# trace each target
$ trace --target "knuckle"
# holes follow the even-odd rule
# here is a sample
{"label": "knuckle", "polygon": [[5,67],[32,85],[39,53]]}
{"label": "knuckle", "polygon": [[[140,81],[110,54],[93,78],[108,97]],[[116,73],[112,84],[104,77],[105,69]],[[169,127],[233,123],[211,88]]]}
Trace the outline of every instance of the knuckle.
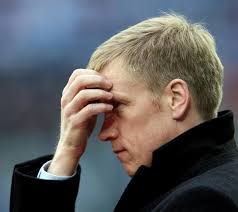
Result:
{"label": "knuckle", "polygon": [[72,73],[69,79],[70,79],[78,75],[79,71],[79,69],[75,69]]}
{"label": "knuckle", "polygon": [[63,95],[65,92],[65,87],[62,91],[61,95]]}
{"label": "knuckle", "polygon": [[62,90],[62,96],[64,94],[68,87],[67,83]]}
{"label": "knuckle", "polygon": [[64,116],[67,118],[69,118],[71,114],[70,108],[67,106],[66,106],[63,112]]}
{"label": "knuckle", "polygon": [[82,70],[80,69],[75,69],[71,75],[72,76],[69,78],[73,79],[71,78],[76,78],[78,76],[82,73]]}
{"label": "knuckle", "polygon": [[66,98],[63,96],[62,96],[60,101],[61,103],[61,107],[64,108],[66,106],[67,102]]}
{"label": "knuckle", "polygon": [[82,71],[82,69],[78,68],[80,69],[75,69],[73,72],[73,74],[77,74],[76,75],[81,73]]}
{"label": "knuckle", "polygon": [[87,109],[90,114],[94,112],[95,108],[95,104],[90,104],[86,107],[89,107]]}
{"label": "knuckle", "polygon": [[75,82],[76,80],[78,84],[79,83],[81,82],[81,75],[80,77],[79,75],[75,77]]}
{"label": "knuckle", "polygon": [[83,77],[81,76],[77,76],[76,79],[75,79],[77,84],[81,86],[84,85],[85,81]]}
{"label": "knuckle", "polygon": [[87,99],[87,95],[85,90],[80,90],[78,94],[77,100],[80,101],[85,101]]}

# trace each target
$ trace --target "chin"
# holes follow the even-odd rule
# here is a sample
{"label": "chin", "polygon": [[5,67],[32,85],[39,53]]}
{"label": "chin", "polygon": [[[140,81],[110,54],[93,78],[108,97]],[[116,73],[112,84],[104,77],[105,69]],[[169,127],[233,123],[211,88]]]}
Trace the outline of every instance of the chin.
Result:
{"label": "chin", "polygon": [[128,176],[132,177],[136,174],[134,173],[138,170],[134,167],[130,167],[130,166],[126,164],[122,164],[124,169]]}
{"label": "chin", "polygon": [[129,177],[133,177],[135,173],[134,172],[126,171]]}

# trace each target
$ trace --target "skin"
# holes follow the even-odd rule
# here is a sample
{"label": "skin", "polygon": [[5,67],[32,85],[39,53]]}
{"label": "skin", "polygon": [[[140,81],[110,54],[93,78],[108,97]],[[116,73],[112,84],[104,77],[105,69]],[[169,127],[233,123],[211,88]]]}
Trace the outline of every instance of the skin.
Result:
{"label": "skin", "polygon": [[74,71],[63,91],[61,102],[61,130],[60,139],[54,157],[48,170],[51,174],[69,176],[73,174],[81,157],[86,149],[87,141],[95,126],[96,116],[101,113],[105,113],[105,119],[100,133],[97,137],[102,141],[110,141],[112,146],[112,150],[120,161],[124,169],[129,176],[133,176],[137,170],[141,165],[150,166],[152,161],[152,153],[161,146],[170,141],[177,136],[187,130],[202,122],[202,121],[193,104],[186,82],[180,79],[174,79],[166,86],[159,100],[158,104],[154,104],[152,94],[143,83],[134,81],[132,76],[124,70],[123,62],[119,60],[115,60],[110,63],[99,73],[92,70],[85,70],[79,69]]}

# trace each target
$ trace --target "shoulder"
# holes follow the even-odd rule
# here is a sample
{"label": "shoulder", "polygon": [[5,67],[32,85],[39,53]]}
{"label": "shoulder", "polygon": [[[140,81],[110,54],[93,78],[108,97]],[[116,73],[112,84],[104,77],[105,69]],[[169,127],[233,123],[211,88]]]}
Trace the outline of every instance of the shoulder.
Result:
{"label": "shoulder", "polygon": [[178,190],[169,195],[153,210],[154,212],[158,211],[163,212],[192,212],[190,211],[197,212],[211,212],[209,211],[224,212],[228,211],[231,212],[237,212],[238,208],[234,201],[225,193],[218,190],[212,187],[200,185],[200,186],[187,187]]}
{"label": "shoulder", "polygon": [[217,211],[227,211],[231,212],[236,211],[238,212],[238,177],[237,162],[231,162],[217,167],[210,170],[198,176],[192,178],[188,180],[176,187],[171,191],[167,193],[164,197],[159,203],[154,211],[173,212],[181,211],[183,212],[192,211],[196,212]]}

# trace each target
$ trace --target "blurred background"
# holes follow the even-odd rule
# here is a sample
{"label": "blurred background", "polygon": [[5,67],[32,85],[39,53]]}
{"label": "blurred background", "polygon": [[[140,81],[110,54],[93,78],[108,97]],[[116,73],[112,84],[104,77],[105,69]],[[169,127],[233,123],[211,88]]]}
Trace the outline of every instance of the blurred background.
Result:
{"label": "blurred background", "polygon": [[[218,52],[225,67],[224,100],[221,109],[230,109],[234,111],[236,120],[236,126],[238,126],[238,6],[238,0],[205,0],[195,1],[187,0],[181,1],[173,0],[123,0],[117,1],[107,0],[0,0],[0,132],[0,212],[9,211],[9,204],[11,177],[14,164],[46,154],[53,153],[58,138],[59,128],[60,108],[59,104],[62,90],[68,78],[74,69],[85,67],[91,54],[98,45],[114,34],[127,27],[148,18],[160,15],[163,11],[167,12],[172,11],[185,15],[192,21],[206,23],[207,27],[216,38]],[[99,143],[96,138],[103,117],[99,117],[97,128],[91,138],[85,155],[82,160],[82,175],[76,210],[85,212],[100,211],[107,212],[112,211],[121,194],[128,183],[129,179],[112,153],[110,143],[106,144]]]}

